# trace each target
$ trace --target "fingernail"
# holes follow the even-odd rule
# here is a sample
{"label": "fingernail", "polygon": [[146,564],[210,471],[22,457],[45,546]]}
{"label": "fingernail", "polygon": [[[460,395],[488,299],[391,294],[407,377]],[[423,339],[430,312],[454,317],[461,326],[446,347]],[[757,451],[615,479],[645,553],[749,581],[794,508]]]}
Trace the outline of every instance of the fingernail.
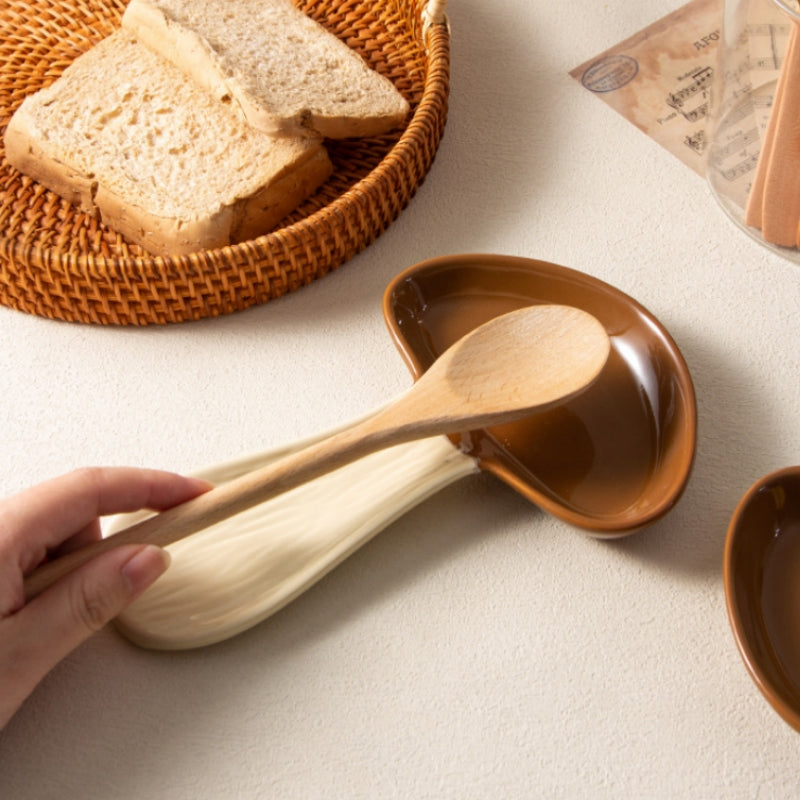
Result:
{"label": "fingernail", "polygon": [[187,479],[197,493],[203,493],[215,487],[214,484],[204,479],[192,476]]}
{"label": "fingernail", "polygon": [[159,577],[165,572],[170,562],[170,557],[168,552],[154,545],[146,545],[137,551],[122,567],[121,571],[130,589],[132,597],[136,597],[153,583]]}

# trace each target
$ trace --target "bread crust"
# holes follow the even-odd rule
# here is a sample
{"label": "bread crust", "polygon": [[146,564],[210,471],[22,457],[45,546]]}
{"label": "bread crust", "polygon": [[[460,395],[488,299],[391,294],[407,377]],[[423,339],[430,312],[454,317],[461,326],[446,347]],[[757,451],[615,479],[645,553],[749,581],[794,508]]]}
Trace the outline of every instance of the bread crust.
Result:
{"label": "bread crust", "polygon": [[189,30],[178,25],[171,24],[162,11],[151,2],[130,2],[123,15],[123,27],[152,50],[161,55],[180,68],[202,88],[225,104],[234,101],[224,78],[215,71],[206,68],[211,58],[210,46],[203,38]]}
{"label": "bread crust", "polygon": [[4,144],[6,159],[15,169],[39,182],[87,213],[93,213],[95,209],[93,198],[97,188],[97,181],[90,175],[50,156],[32,129],[31,122],[23,107],[14,114],[7,127],[4,136]]}
{"label": "bread crust", "polygon": [[96,187],[95,206],[103,222],[128,238],[139,243],[151,253],[165,255],[185,255],[202,250],[214,249],[255,238],[267,233],[308,196],[331,174],[332,166],[326,150],[320,147],[311,158],[265,187],[255,194],[221,206],[207,217],[182,220],[158,216],[101,186]]}

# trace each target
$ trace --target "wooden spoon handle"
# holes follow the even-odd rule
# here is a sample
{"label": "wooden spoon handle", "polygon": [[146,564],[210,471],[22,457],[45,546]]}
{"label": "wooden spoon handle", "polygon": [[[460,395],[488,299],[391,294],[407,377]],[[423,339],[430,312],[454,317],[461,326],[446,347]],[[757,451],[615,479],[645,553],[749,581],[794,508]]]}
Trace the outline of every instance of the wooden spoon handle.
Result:
{"label": "wooden spoon handle", "polygon": [[163,547],[267,500],[391,443],[393,430],[374,424],[383,412],[378,413],[282,459],[241,476],[180,505],[149,517],[119,532],[42,565],[26,578],[24,588],[26,601],[32,599],[59,579],[93,558],[115,547],[127,544],[154,544]]}
{"label": "wooden spoon handle", "polygon": [[516,310],[478,327],[446,351],[411,388],[394,403],[326,439],[176,507],[149,518],[120,533],[44,565],[29,577],[24,588],[28,600],[60,577],[106,549],[124,543],[169,544],[370,453],[392,445],[441,434],[481,428],[519,418],[535,408],[544,408],[584,390],[600,373],[611,347],[605,328],[592,316],[574,307],[541,305]]}
{"label": "wooden spoon handle", "polygon": [[[436,408],[435,397],[446,407],[448,398],[427,391],[426,379],[431,369],[411,390],[389,405],[326,438],[213,489],[182,504],[149,517],[119,532],[42,565],[26,578],[24,587],[26,601],[36,596],[57,580],[103,552],[123,544],[154,544],[163,547],[208,527],[377,450],[407,441],[454,431],[458,418],[434,411],[423,419],[424,409]],[[475,427],[482,427],[485,419],[471,416]]]}

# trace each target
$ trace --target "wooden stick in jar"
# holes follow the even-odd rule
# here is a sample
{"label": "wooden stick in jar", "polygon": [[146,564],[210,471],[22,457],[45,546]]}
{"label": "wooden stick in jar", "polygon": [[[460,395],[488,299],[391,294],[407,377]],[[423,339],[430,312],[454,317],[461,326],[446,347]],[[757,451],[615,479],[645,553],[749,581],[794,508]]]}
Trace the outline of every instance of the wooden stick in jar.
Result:
{"label": "wooden stick in jar", "polygon": [[798,223],[800,219],[800,36],[797,23],[793,23],[783,68],[785,85],[778,104],[773,113],[776,118],[773,138],[766,168],[763,193],[761,230],[765,241],[782,246],[791,247],[796,246]]}
{"label": "wooden stick in jar", "polygon": [[[750,191],[745,211],[745,224],[752,227],[762,228],[763,205],[766,176],[776,130],[778,113],[786,84],[790,73],[788,69],[783,68],[779,75],[772,103],[772,107],[764,134],[762,145],[757,164],[755,176]],[[793,25],[790,34],[790,43],[792,38],[796,38],[796,26]],[[784,56],[784,65],[787,60]]]}

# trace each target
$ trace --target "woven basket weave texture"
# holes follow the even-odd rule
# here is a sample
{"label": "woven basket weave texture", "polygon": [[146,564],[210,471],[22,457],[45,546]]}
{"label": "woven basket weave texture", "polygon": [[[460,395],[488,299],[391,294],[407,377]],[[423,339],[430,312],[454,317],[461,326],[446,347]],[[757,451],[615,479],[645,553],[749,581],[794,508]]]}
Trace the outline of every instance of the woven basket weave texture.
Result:
{"label": "woven basket weave texture", "polygon": [[[370,244],[398,217],[428,173],[444,131],[449,90],[449,34],[443,21],[427,26],[424,0],[295,0],[296,4],[361,54],[375,70],[389,77],[412,105],[407,126],[386,136],[326,143],[335,169],[331,178],[277,229],[251,241],[180,257],[152,256],[7,165],[0,143],[0,303],[21,311],[67,321],[122,325],[159,324],[199,319],[234,312],[276,298],[324,276]],[[5,0],[0,9],[0,134],[24,97],[52,82],[79,55],[119,26],[126,2],[119,0]]]}

